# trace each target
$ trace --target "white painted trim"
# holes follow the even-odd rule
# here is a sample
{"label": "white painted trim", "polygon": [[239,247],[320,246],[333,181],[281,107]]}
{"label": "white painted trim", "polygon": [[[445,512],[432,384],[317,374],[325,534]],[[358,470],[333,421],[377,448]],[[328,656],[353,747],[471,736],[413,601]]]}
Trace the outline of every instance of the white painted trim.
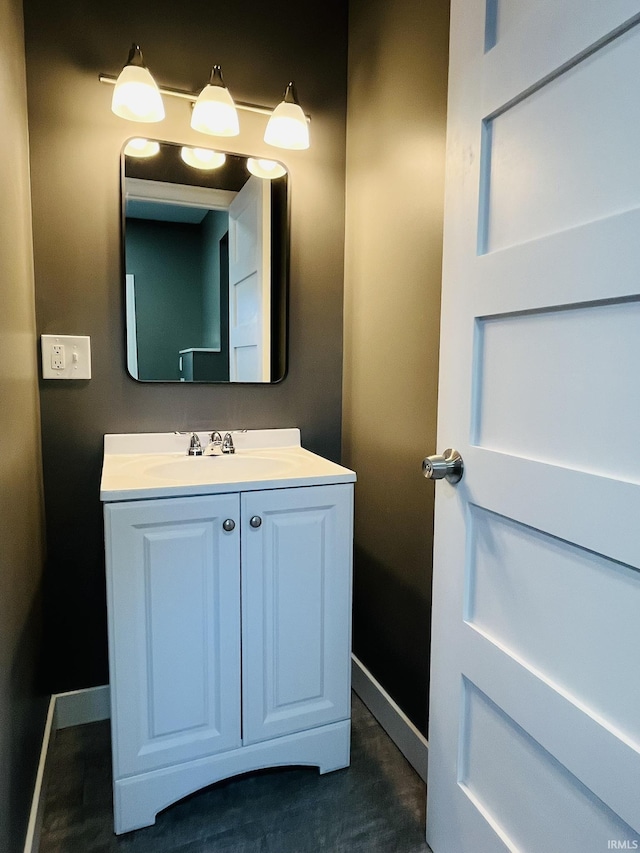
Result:
{"label": "white painted trim", "polygon": [[55,695],[56,702],[55,707],[55,730],[107,719],[110,719],[110,690],[108,685],[78,690]]}
{"label": "white painted trim", "polygon": [[427,778],[428,752],[428,741],[357,657],[352,654],[352,688],[373,715],[420,777],[426,782]]}
{"label": "white painted trim", "polygon": [[156,181],[134,178],[125,178],[125,199],[130,200],[148,200],[167,203],[185,205],[192,207],[207,209],[227,210],[231,202],[237,193],[233,191]]}
{"label": "white painted trim", "polygon": [[110,691],[108,685],[51,695],[50,699],[41,748],[24,848],[24,853],[38,853],[47,786],[47,764],[54,739],[55,732],[59,729],[110,718]]}
{"label": "white painted trim", "polygon": [[38,853],[45,801],[46,785],[46,765],[53,740],[52,734],[55,726],[55,696],[51,696],[48,709],[36,777],[24,848],[24,853]]}
{"label": "white painted trim", "polygon": [[135,379],[139,379],[138,370],[137,326],[136,324],[135,289],[135,278],[134,274],[125,274],[125,301],[126,335],[127,367],[131,376]]}

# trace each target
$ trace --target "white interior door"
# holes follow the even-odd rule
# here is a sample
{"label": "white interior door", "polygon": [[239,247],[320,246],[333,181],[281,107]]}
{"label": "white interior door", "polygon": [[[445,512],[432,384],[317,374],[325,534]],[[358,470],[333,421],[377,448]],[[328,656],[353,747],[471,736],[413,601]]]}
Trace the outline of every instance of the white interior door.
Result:
{"label": "white interior door", "polygon": [[530,853],[597,853],[612,849],[640,849],[640,2],[636,0],[453,0],[438,450],[453,446],[462,453],[466,471],[459,485],[437,484],[427,838],[435,853],[479,853],[510,850]]}
{"label": "white interior door", "polygon": [[271,290],[270,257],[271,226],[270,181],[251,176],[229,206],[229,322],[230,380],[238,382],[270,381],[270,294]]}

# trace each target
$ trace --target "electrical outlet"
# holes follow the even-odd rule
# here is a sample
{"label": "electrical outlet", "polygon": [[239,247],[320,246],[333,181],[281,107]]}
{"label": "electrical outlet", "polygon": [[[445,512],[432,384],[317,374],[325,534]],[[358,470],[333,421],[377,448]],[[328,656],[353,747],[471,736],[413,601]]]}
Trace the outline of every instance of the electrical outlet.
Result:
{"label": "electrical outlet", "polygon": [[51,368],[57,371],[65,369],[65,346],[62,344],[54,344],[51,348]]}
{"label": "electrical outlet", "polygon": [[91,379],[90,340],[89,336],[48,335],[41,335],[42,363],[42,374],[44,379]]}

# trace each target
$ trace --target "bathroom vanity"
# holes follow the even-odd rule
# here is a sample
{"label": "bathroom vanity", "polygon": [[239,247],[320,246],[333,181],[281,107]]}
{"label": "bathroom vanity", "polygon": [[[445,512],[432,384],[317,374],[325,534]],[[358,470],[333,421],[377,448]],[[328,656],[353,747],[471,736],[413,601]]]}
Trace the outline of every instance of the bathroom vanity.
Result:
{"label": "bathroom vanity", "polygon": [[353,472],[301,448],[298,429],[233,432],[236,452],[230,456],[188,457],[186,434],[106,435],[100,499],[104,502],[113,755],[115,831],[121,833],[154,823],[157,812],[190,793],[228,776],[275,765],[317,765],[322,774],[350,764],[350,680]]}

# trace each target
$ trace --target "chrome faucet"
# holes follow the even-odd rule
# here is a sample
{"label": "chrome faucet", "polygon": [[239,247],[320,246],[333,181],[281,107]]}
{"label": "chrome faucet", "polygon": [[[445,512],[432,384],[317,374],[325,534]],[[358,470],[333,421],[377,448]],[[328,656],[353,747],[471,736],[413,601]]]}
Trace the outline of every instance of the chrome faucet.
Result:
{"label": "chrome faucet", "polygon": [[204,452],[199,438],[196,432],[192,432],[190,435],[190,442],[189,447],[187,451],[187,456],[202,456]]}
{"label": "chrome faucet", "polygon": [[213,431],[210,436],[210,441],[206,448],[205,447],[204,455],[209,456],[216,456],[222,454],[222,448],[223,440],[219,431]]}
{"label": "chrome faucet", "polygon": [[227,432],[224,437],[222,444],[222,454],[231,454],[235,453],[235,448],[231,434]]}

